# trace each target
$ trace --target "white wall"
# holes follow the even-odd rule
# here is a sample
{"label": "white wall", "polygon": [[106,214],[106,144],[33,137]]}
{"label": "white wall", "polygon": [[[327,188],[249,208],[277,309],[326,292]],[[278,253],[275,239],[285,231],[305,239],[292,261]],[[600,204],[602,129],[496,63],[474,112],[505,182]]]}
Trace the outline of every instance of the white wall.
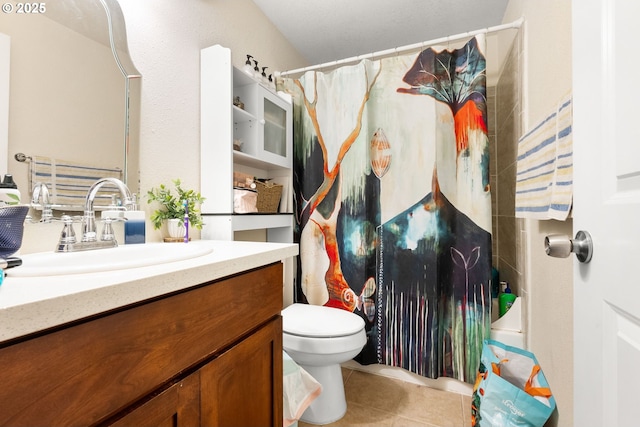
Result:
{"label": "white wall", "polygon": [[[129,0],[120,2],[125,18],[131,57],[143,77],[142,84],[140,146],[141,192],[179,177],[186,188],[199,188],[200,168],[199,148],[200,140],[200,49],[217,43],[232,49],[234,65],[241,67],[247,53],[255,56],[261,66],[269,66],[268,71],[291,69],[309,65],[293,48],[250,0],[153,0]],[[147,226],[147,241],[160,241],[160,233]],[[143,208],[149,212],[149,205],[143,203]]]}
{"label": "white wall", "polygon": [[[558,411],[549,425],[573,426],[573,292],[572,259],[555,259],[545,255],[543,242],[546,235],[556,233],[572,235],[572,222],[526,220],[525,225],[525,259],[527,264],[525,270],[529,301],[528,348],[536,355],[546,375],[557,402]],[[562,96],[570,91],[572,86],[571,41],[571,0],[510,0],[504,19],[505,24],[521,16],[525,18],[524,34],[525,70],[525,80],[523,110],[524,129],[526,130],[550,113]]]}

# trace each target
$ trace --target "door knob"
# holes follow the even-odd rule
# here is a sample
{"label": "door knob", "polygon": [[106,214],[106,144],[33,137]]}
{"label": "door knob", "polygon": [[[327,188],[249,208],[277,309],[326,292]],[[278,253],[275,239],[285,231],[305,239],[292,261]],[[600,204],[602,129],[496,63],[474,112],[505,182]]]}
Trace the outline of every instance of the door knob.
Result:
{"label": "door knob", "polygon": [[581,230],[577,232],[575,238],[571,239],[565,235],[553,234],[545,237],[545,251],[547,255],[554,257],[567,258],[571,253],[575,253],[578,260],[583,263],[588,263],[592,259],[593,249],[592,239],[589,233]]}

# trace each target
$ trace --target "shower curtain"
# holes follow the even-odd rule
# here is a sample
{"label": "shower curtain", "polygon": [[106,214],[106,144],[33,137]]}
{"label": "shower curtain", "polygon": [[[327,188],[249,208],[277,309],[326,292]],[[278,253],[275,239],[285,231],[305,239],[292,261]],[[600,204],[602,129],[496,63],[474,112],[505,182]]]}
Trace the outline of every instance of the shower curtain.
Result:
{"label": "shower curtain", "polygon": [[429,48],[417,53],[364,61],[323,73],[311,71],[296,79],[284,78],[279,87],[292,95],[294,106],[294,189],[296,208],[296,240],[300,245],[296,291],[296,301],[342,308],[357,313],[366,321],[368,342],[356,360],[363,364],[378,363],[401,367],[429,378],[446,376],[469,382],[475,380],[484,338],[490,337],[491,217],[484,38],[480,35],[458,48]]}

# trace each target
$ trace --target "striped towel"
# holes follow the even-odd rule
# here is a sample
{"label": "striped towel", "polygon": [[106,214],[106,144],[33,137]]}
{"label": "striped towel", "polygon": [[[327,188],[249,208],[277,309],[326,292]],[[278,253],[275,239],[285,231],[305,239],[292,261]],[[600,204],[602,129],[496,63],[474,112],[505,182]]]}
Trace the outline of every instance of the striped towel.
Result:
{"label": "striped towel", "polygon": [[[69,210],[83,210],[87,193],[92,184],[101,178],[110,177],[122,179],[122,170],[118,168],[106,168],[86,165],[74,162],[46,157],[34,156],[30,163],[30,187],[39,182],[46,184],[49,189],[52,206]],[[111,204],[111,194],[121,194],[115,186],[103,185],[94,202],[94,206],[105,206]]]}
{"label": "striped towel", "polygon": [[522,218],[566,220],[570,212],[572,204],[573,167],[572,152],[572,102],[571,95],[567,95],[558,105],[555,111],[520,138],[518,145],[515,212],[517,217]]}

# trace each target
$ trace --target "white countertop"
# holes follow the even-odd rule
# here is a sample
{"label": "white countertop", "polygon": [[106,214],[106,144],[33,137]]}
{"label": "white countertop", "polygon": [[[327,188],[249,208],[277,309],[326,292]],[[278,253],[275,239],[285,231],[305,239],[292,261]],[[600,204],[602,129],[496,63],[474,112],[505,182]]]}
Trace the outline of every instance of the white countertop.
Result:
{"label": "white countertop", "polygon": [[[185,260],[150,266],[95,273],[88,273],[40,277],[12,277],[10,268],[0,288],[0,342],[83,318],[89,316],[242,272],[298,255],[298,244],[201,240],[188,243],[188,245],[206,245],[213,250],[209,254]],[[144,245],[176,245],[176,251],[182,243],[148,243]],[[28,259],[29,255],[25,255],[22,259]]]}

